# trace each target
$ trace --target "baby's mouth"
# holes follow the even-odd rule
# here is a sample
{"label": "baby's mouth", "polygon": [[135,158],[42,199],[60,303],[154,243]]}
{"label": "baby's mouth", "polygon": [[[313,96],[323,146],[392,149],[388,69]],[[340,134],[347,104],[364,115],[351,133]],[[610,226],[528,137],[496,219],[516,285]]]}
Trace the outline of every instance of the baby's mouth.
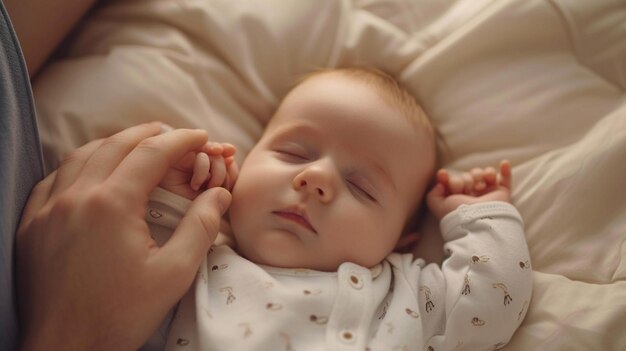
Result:
{"label": "baby's mouth", "polygon": [[314,228],[310,223],[307,216],[306,212],[302,208],[298,207],[292,207],[277,211],[271,212],[280,217],[291,221],[304,227],[317,235],[317,231]]}

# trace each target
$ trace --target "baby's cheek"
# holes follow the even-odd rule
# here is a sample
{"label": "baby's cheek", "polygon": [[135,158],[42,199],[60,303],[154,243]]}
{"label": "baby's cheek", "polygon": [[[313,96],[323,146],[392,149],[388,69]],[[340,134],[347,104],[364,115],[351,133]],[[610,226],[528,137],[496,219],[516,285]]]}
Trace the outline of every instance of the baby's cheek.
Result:
{"label": "baby's cheek", "polygon": [[392,222],[379,219],[374,216],[370,216],[370,220],[361,222],[360,225],[353,225],[350,230],[353,232],[350,249],[358,252],[359,264],[366,266],[374,265],[383,260],[386,256],[392,252],[401,232],[401,227]]}

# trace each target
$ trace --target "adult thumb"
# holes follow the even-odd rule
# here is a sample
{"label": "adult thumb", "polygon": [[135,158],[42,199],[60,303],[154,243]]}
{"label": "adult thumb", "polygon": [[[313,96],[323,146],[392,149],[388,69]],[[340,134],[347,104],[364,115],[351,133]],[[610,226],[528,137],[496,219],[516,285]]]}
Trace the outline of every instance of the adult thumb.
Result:
{"label": "adult thumb", "polygon": [[209,189],[195,198],[170,239],[159,251],[160,258],[166,261],[166,266],[176,267],[176,274],[187,277],[191,281],[204,257],[218,234],[221,218],[228,208],[232,198],[230,193],[224,188],[217,187]]}

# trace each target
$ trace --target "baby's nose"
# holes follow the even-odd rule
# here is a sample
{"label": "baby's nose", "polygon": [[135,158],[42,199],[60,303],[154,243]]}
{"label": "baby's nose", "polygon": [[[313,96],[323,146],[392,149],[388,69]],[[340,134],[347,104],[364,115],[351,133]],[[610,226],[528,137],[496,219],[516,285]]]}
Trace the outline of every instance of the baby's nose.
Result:
{"label": "baby's nose", "polygon": [[320,202],[327,203],[333,199],[334,193],[332,181],[329,177],[318,170],[307,169],[300,173],[293,179],[292,184],[293,188],[298,191],[303,191],[311,196],[315,196]]}

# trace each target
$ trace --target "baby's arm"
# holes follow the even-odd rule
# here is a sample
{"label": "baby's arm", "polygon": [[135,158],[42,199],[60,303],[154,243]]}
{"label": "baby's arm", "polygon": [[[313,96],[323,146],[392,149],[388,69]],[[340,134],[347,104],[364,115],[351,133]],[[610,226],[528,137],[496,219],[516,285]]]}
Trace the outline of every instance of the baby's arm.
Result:
{"label": "baby's arm", "polygon": [[438,183],[428,196],[428,205],[437,218],[441,219],[440,227],[445,244],[444,249],[448,257],[443,263],[440,269],[434,265],[425,267],[419,283],[420,295],[425,313],[443,317],[443,326],[427,343],[436,350],[458,348],[471,350],[498,349],[507,343],[525,316],[530,300],[532,289],[532,276],[521,216],[510,203],[511,177],[511,168],[508,161],[502,161],[499,172],[492,169],[476,169],[465,175],[452,177],[445,171],[438,171]]}

